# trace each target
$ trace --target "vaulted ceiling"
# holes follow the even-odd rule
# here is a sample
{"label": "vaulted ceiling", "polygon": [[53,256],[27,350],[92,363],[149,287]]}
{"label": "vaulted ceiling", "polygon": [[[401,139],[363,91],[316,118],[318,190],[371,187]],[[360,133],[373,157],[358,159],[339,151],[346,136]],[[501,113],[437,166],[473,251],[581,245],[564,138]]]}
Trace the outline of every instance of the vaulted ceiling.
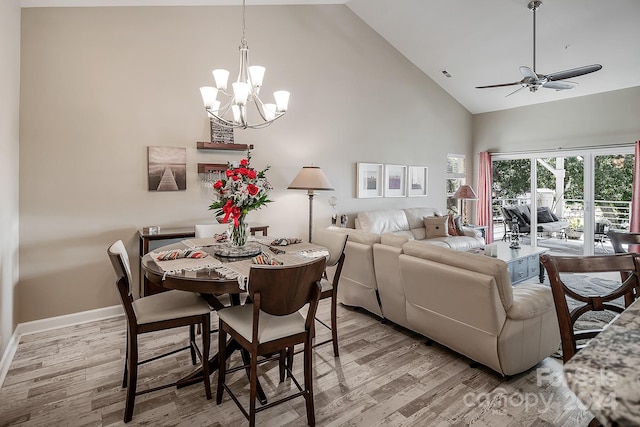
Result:
{"label": "vaulted ceiling", "polygon": [[[518,86],[477,90],[475,86],[521,81],[520,66],[533,67],[533,17],[527,6],[529,0],[247,0],[247,5],[282,4],[344,4],[473,114],[483,113],[640,86],[640,0],[545,0],[537,13],[536,34],[536,71],[542,75],[592,64],[602,64],[602,70],[569,80],[579,84],[575,89],[560,91],[542,88],[536,92],[524,90],[508,97]],[[239,5],[242,0],[21,0],[22,7],[161,5]]]}

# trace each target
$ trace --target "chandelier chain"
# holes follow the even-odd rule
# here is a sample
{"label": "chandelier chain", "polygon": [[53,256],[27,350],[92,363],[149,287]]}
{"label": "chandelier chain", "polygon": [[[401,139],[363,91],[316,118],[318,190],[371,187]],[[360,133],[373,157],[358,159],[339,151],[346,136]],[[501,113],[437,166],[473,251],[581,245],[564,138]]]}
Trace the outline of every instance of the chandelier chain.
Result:
{"label": "chandelier chain", "polygon": [[246,4],[246,0],[243,0],[242,7],[242,36],[241,43],[242,45],[246,45],[245,31],[246,24],[245,11]]}

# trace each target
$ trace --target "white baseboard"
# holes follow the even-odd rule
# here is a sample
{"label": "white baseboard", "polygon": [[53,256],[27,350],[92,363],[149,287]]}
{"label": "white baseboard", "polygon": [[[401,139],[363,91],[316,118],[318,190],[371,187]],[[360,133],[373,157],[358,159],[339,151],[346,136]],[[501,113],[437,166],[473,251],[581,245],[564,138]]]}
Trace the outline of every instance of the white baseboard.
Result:
{"label": "white baseboard", "polygon": [[121,305],[114,306],[97,309],[33,321],[18,324],[12,335],[0,361],[0,386],[1,388],[20,341],[21,336],[31,334],[93,321],[101,320],[125,314]]}

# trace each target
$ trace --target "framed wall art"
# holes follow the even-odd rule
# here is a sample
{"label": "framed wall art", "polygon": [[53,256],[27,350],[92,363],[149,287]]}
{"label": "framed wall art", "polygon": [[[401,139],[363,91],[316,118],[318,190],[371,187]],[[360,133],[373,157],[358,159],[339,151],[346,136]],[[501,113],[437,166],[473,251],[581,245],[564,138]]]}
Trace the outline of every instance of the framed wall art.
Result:
{"label": "framed wall art", "polygon": [[170,147],[148,146],[148,191],[175,191],[186,190],[186,148],[182,147]]}
{"label": "framed wall art", "polygon": [[408,196],[413,197],[428,196],[428,168],[421,166],[408,166]]}
{"label": "framed wall art", "polygon": [[385,165],[384,170],[384,197],[406,197],[406,173],[407,167],[399,165]]}
{"label": "framed wall art", "polygon": [[234,144],[234,132],[233,128],[226,127],[221,125],[216,119],[210,119],[211,137],[211,142],[215,143]]}
{"label": "framed wall art", "polygon": [[383,164],[365,163],[357,163],[357,198],[364,198],[383,197]]}

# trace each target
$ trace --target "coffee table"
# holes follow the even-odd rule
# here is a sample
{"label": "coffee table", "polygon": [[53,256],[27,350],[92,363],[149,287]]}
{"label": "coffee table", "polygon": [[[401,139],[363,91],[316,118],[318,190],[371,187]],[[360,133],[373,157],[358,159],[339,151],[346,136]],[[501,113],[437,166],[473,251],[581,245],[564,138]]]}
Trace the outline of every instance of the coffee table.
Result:
{"label": "coffee table", "polygon": [[510,243],[501,241],[495,243],[497,246],[497,258],[506,262],[511,276],[512,285],[519,283],[531,278],[538,276],[541,284],[544,280],[544,269],[540,263],[539,256],[549,249],[535,246],[522,245],[520,249],[512,249],[509,247]]}

